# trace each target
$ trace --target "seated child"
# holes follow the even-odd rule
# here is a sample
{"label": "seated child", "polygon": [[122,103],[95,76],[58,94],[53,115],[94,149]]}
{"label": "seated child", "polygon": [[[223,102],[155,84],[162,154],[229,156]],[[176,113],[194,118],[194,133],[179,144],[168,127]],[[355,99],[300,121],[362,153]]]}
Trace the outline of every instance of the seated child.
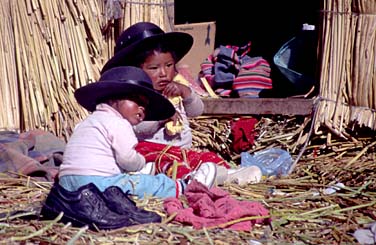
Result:
{"label": "seated child", "polygon": [[[146,195],[163,198],[170,197],[176,197],[183,193],[188,180],[188,175],[186,179],[174,180],[164,174],[151,175],[143,174],[131,174],[145,168],[145,157],[134,149],[138,142],[132,127],[144,121],[151,120],[155,121],[168,119],[175,114],[175,109],[167,98],[153,89],[152,82],[147,74],[141,69],[136,67],[123,66],[110,69],[102,74],[98,82],[91,83],[76,90],[75,97],[80,105],[92,113],[88,117],[76,126],[73,133],[67,143],[63,158],[63,162],[59,169],[59,184],[69,191],[75,191],[86,184],[93,183],[102,191],[111,186],[118,186],[124,191],[142,198]],[[213,184],[217,170],[212,162],[202,165],[190,178],[195,179],[209,187]],[[117,74],[123,74],[120,79]]]}

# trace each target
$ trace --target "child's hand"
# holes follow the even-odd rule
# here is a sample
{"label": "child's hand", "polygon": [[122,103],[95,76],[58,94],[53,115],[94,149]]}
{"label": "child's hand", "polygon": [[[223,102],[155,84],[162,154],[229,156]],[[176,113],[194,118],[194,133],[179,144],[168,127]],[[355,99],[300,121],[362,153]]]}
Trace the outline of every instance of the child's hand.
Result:
{"label": "child's hand", "polygon": [[161,121],[162,123],[173,122],[173,125],[177,125],[179,121],[182,121],[183,119],[179,112],[176,111],[174,115],[168,119],[164,120],[165,121]]}
{"label": "child's hand", "polygon": [[173,122],[173,125],[179,125],[177,124],[183,120],[183,119],[179,112],[177,112],[169,119],[171,120],[168,120]]}
{"label": "child's hand", "polygon": [[191,92],[190,88],[180,83],[174,81],[168,84],[167,85],[163,91],[163,95],[167,96],[165,97],[170,97],[181,96],[183,99],[188,97],[189,95],[190,97]]}
{"label": "child's hand", "polygon": [[180,113],[176,112],[173,117],[171,117],[169,121],[165,123],[165,130],[167,134],[172,136],[176,134],[181,132],[183,129],[183,121],[181,116]]}

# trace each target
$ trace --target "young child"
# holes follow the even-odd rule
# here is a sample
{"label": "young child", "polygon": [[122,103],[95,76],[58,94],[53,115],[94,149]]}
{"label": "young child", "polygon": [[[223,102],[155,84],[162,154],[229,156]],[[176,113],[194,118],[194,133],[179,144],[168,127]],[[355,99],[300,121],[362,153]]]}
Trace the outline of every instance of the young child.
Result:
{"label": "young child", "polygon": [[[156,25],[148,22],[139,22],[124,30],[116,42],[115,55],[103,66],[102,73],[112,67],[127,65],[133,65],[141,68],[148,74],[152,81],[154,89],[173,102],[176,112],[173,116],[166,120],[142,122],[134,127],[139,143],[135,148],[145,156],[148,162],[154,162],[148,166],[150,170],[144,172],[155,173],[165,173],[172,177],[181,178],[195,171],[206,162],[216,162],[216,184],[222,184],[226,181],[239,181],[243,183],[259,181],[259,173],[252,168],[245,168],[228,171],[229,165],[214,152],[201,152],[191,150],[192,142],[192,131],[189,124],[189,118],[197,117],[203,113],[204,105],[198,94],[190,88],[189,83],[177,72],[176,65],[190,49],[193,43],[193,37],[187,33],[177,32],[165,32]],[[245,181],[243,176],[247,176]],[[243,172],[240,176],[239,171]]]}
{"label": "young child", "polygon": [[[104,72],[98,82],[91,83],[76,90],[75,96],[79,104],[92,113],[83,121],[76,126],[66,146],[62,163],[59,169],[59,184],[69,191],[75,191],[86,184],[93,183],[102,191],[111,186],[118,186],[124,191],[142,198],[146,195],[163,198],[168,197],[176,197],[183,193],[188,179],[174,180],[163,174],[152,175],[138,174],[131,174],[145,168],[145,157],[134,149],[138,142],[132,126],[148,120],[158,121],[167,119],[174,115],[175,111],[174,107],[164,96],[153,89],[152,82],[147,74],[141,68],[124,66],[114,68]],[[213,162],[203,165],[192,177],[202,183],[209,183],[208,188],[213,181],[206,178],[214,179],[215,174]],[[122,74],[120,79],[117,74]]]}
{"label": "young child", "polygon": [[[187,33],[177,32],[171,32],[165,33],[155,24],[147,22],[140,22],[131,26],[122,32],[116,43],[115,50],[115,55],[103,66],[102,73],[112,67],[124,65],[130,65],[140,67],[148,74],[152,81],[154,89],[156,90],[172,101],[176,110],[175,115],[166,120],[142,122],[135,127],[136,135],[140,141],[146,140],[152,142],[177,146],[187,149],[192,146],[192,133],[188,119],[199,116],[203,113],[204,105],[200,97],[189,86],[189,82],[184,79],[176,70],[176,63],[184,57],[186,53],[190,50],[193,43],[193,37]],[[174,125],[183,128],[174,133],[170,132],[166,129],[166,124],[171,126],[170,121]]]}

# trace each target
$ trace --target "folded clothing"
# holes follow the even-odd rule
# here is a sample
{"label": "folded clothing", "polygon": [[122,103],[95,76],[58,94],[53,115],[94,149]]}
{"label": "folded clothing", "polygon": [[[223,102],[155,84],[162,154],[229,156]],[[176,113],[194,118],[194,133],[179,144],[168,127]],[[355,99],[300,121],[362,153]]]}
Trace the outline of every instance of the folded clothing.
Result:
{"label": "folded clothing", "polygon": [[[248,201],[242,201],[234,199],[229,193],[217,187],[213,187],[209,190],[207,187],[196,181],[192,181],[187,187],[184,194],[187,199],[187,203],[189,207],[184,207],[183,203],[178,198],[168,198],[164,200],[164,208],[168,215],[176,213],[174,220],[183,224],[193,225],[194,229],[200,229],[204,227],[220,227],[240,231],[250,231],[255,224],[268,224],[272,221],[269,216],[269,212],[260,202]],[[260,218],[245,220],[242,218],[260,216]]]}

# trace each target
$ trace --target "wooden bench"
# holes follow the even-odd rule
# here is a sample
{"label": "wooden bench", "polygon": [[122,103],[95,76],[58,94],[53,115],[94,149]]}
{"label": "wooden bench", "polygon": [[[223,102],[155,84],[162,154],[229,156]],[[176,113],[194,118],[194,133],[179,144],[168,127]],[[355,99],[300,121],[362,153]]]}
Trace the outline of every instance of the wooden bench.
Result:
{"label": "wooden bench", "polygon": [[203,98],[203,100],[205,107],[203,115],[263,115],[267,114],[294,115],[308,115],[312,113],[314,101],[313,99],[299,98],[293,98],[288,98],[222,98],[218,99],[214,98]]}

